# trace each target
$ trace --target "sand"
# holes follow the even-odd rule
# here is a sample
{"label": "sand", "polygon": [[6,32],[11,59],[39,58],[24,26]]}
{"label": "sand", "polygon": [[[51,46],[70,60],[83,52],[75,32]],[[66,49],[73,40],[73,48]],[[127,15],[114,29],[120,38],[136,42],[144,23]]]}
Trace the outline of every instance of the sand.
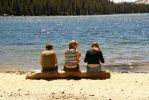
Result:
{"label": "sand", "polygon": [[25,78],[27,74],[28,73],[19,74],[21,73],[10,73],[2,72],[4,73],[0,73],[0,100],[60,100],[110,100],[149,100],[149,73],[111,73],[111,79],[101,80],[92,80],[88,79],[74,80],[68,80],[64,79],[56,80],[26,80]]}

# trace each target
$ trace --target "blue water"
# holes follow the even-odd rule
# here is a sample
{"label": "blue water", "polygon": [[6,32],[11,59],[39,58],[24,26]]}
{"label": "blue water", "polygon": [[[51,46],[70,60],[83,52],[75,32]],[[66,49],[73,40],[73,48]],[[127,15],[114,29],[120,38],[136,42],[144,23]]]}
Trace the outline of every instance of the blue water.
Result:
{"label": "blue water", "polygon": [[33,17],[29,16],[15,17],[12,16],[8,17],[0,17],[0,70],[21,70],[42,69],[39,63],[41,51],[44,50],[45,43],[50,42],[54,44],[54,48],[58,57],[58,62],[61,70],[64,63],[64,52],[68,47],[68,42],[73,39],[77,40],[79,43],[79,50],[82,52],[81,63],[82,66],[87,65],[83,61],[86,50],[89,49],[90,45],[92,41],[97,41],[100,45],[106,62],[103,66],[107,67],[108,66],[114,67],[115,66],[119,67],[128,66],[134,66],[134,67],[138,65],[145,68],[149,67],[149,18],[149,14],[128,14],[124,15],[112,15],[90,16],[47,16]]}

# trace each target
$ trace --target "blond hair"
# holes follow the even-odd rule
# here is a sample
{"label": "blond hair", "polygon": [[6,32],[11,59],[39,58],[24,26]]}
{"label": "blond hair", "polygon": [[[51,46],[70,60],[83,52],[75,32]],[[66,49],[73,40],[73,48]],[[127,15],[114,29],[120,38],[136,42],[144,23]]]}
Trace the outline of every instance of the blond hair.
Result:
{"label": "blond hair", "polygon": [[77,45],[78,47],[78,42],[74,40],[71,40],[69,43],[69,49],[74,49],[74,47],[72,46]]}

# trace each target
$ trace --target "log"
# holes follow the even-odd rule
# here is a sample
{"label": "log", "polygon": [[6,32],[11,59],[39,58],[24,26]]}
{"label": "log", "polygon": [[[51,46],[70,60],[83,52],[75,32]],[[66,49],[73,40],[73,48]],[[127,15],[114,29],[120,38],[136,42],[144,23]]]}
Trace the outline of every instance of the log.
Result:
{"label": "log", "polygon": [[34,71],[36,72],[32,71],[31,73],[27,74],[26,79],[109,79],[111,77],[110,73],[105,71],[101,71],[97,73],[93,73],[81,72],[66,72],[62,71],[58,72],[44,72]]}

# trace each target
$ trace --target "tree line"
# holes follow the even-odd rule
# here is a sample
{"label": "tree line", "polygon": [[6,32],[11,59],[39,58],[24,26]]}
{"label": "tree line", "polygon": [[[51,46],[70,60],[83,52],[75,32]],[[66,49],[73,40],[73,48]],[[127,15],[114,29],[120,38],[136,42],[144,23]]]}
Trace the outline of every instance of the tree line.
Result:
{"label": "tree line", "polygon": [[0,0],[0,15],[8,14],[9,15],[18,15],[16,16],[25,15],[32,15],[36,16],[45,15],[96,15],[107,14],[111,14],[136,13],[145,13],[149,12],[149,5],[143,4],[126,3],[122,3],[116,4],[112,2],[109,0]]}

